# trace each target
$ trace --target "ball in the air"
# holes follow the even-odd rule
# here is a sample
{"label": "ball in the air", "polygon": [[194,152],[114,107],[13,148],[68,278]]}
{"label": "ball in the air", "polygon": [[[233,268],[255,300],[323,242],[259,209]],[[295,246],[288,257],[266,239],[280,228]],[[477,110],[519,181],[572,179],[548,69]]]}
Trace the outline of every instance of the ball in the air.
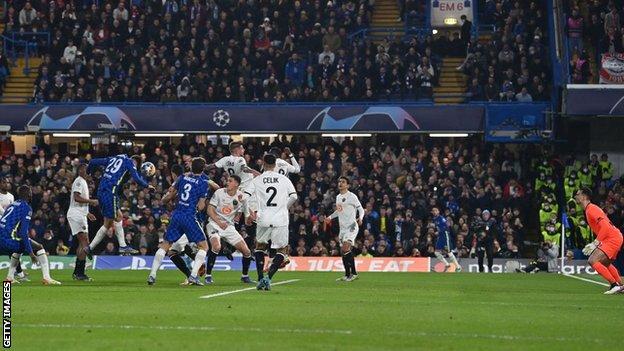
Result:
{"label": "ball in the air", "polygon": [[213,115],[213,121],[217,126],[222,127],[226,126],[230,121],[230,116],[228,112],[224,110],[217,110]]}
{"label": "ball in the air", "polygon": [[156,169],[153,163],[149,162],[144,162],[141,166],[141,173],[144,175],[148,177],[151,177],[155,175]]}

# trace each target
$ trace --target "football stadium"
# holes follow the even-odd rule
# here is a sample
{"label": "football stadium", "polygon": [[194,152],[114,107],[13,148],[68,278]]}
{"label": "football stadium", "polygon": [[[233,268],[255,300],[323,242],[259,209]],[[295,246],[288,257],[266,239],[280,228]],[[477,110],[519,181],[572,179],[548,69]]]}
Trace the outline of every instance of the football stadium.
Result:
{"label": "football stadium", "polygon": [[622,0],[0,0],[0,271],[2,286],[2,348],[21,350],[163,350],[205,348],[217,350],[598,350],[620,348],[622,336],[602,334],[596,326],[624,328],[623,242],[624,218],[624,12]]}

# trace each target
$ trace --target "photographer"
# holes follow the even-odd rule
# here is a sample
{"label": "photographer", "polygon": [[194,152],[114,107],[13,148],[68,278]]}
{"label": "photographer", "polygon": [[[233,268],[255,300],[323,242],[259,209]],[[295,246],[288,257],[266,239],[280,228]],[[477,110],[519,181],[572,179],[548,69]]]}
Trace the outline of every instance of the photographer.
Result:
{"label": "photographer", "polygon": [[493,251],[494,241],[496,234],[495,229],[496,221],[492,218],[489,210],[484,210],[479,219],[475,221],[473,228],[473,233],[475,233],[472,240],[473,243],[471,252],[471,256],[474,257],[475,252],[478,259],[479,271],[484,273],[484,268],[483,264],[485,255],[487,255],[488,272],[492,272],[494,254]]}
{"label": "photographer", "polygon": [[522,269],[516,269],[517,272],[530,273],[536,273],[540,271],[545,271],[550,273],[557,272],[558,269],[557,260],[559,249],[557,245],[550,241],[544,241],[541,245],[537,252],[537,259],[533,261],[526,267]]}

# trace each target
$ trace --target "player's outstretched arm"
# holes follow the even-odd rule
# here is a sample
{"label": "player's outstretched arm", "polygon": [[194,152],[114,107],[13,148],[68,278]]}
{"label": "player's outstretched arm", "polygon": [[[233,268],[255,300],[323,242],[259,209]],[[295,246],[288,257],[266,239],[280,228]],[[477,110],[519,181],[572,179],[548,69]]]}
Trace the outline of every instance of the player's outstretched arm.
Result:
{"label": "player's outstretched arm", "polygon": [[288,167],[290,173],[300,173],[301,169],[301,168],[295,156],[288,147],[284,150],[288,155],[289,159],[292,165]]}
{"label": "player's outstretched arm", "polygon": [[145,188],[145,187],[149,187],[149,185],[145,179],[139,174],[136,167],[132,161],[131,160],[127,160],[128,164],[128,168],[133,179],[140,185]]}
{"label": "player's outstretched arm", "polygon": [[250,173],[255,177],[261,174],[261,173],[254,169],[253,169],[246,165],[245,164],[242,168],[243,172],[248,173]]}

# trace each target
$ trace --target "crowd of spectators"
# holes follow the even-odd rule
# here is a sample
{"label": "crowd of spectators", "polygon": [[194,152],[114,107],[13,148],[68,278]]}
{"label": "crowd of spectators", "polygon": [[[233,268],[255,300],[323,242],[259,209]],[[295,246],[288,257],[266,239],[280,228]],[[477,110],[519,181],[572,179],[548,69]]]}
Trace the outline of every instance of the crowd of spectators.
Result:
{"label": "crowd of spectators", "polygon": [[[566,32],[570,57],[570,74],[572,82],[578,84],[588,84],[592,79],[588,61],[591,56],[599,67],[603,53],[616,54],[624,54],[624,38],[622,34],[624,30],[620,14],[623,3],[619,0],[594,0],[584,3],[574,0],[566,1],[568,16],[566,20]],[[587,40],[591,45],[584,45]],[[593,51],[587,51],[591,47]]]}
{"label": "crowd of spectators", "polygon": [[[325,220],[333,210],[339,174],[353,179],[351,189],[360,199],[365,209],[364,223],[361,227],[356,244],[358,254],[378,256],[432,256],[438,231],[431,218],[431,210],[435,205],[447,219],[459,258],[474,255],[476,236],[485,232],[493,238],[495,257],[518,257],[524,239],[533,185],[527,161],[528,151],[467,141],[453,145],[424,143],[415,137],[402,144],[394,141],[357,144],[348,141],[341,144],[326,140],[321,143],[314,143],[299,136],[287,144],[277,141],[272,145],[279,147],[290,146],[302,169],[300,173],[291,175],[299,196],[299,201],[291,211],[291,255],[338,255],[337,223]],[[210,163],[227,154],[227,146],[196,144],[184,141],[178,145],[154,144],[130,147],[112,146],[106,151],[92,153],[90,143],[77,155],[64,155],[53,153],[44,145],[37,152],[20,155],[12,154],[2,160],[1,172],[13,186],[28,183],[34,186],[31,237],[43,242],[51,254],[62,254],[75,248],[65,216],[69,201],[69,193],[77,166],[91,157],[123,152],[141,154],[157,166],[157,174],[149,181],[158,189],[151,193],[130,182],[124,185],[121,206],[127,242],[145,254],[153,254],[164,234],[172,208],[162,206],[159,200],[172,181],[168,167],[175,163],[186,164],[192,156],[204,156]],[[246,143],[248,165],[261,170],[261,156],[267,147],[257,143]],[[96,251],[116,255],[117,241],[111,231]],[[210,175],[218,184],[224,184],[227,175],[215,169]],[[92,195],[102,171],[96,171],[89,182]],[[99,221],[89,225],[93,235],[101,220],[97,208],[92,208]],[[244,225],[240,231],[248,233]]]}
{"label": "crowd of spectators", "polygon": [[44,61],[39,70],[33,101],[93,102],[140,101],[152,102],[347,101],[430,98],[440,59],[432,51],[432,37],[416,39],[409,43],[390,38],[377,45],[368,40],[350,40],[347,35],[369,26],[373,5],[369,0],[301,1],[222,1],[206,0],[127,3],[123,1],[77,6],[70,2],[11,2],[5,19],[7,31],[46,31],[52,33],[51,46],[42,49]]}
{"label": "crowd of spectators", "polygon": [[[445,56],[464,57],[468,38],[461,38],[459,33],[388,38],[379,43],[348,35],[370,26],[375,2],[368,0],[229,1],[223,0],[194,0],[85,2],[81,3],[9,0],[4,31],[51,32],[51,45],[41,43],[39,52],[43,58],[33,94],[33,102],[108,102],[131,101],[156,102],[208,102],[359,101],[431,99],[434,87],[439,79],[441,60]],[[541,2],[524,3],[487,0],[485,16],[498,27],[493,39],[488,45],[474,43],[469,52],[475,57],[463,66],[471,78],[469,92],[474,100],[544,100],[548,98],[544,6]],[[421,22],[426,6],[422,0],[400,1],[401,20]],[[40,42],[44,37],[31,37]]]}
{"label": "crowd of spectators", "polygon": [[468,77],[467,96],[472,101],[516,101],[520,102],[545,101],[550,100],[550,80],[551,74],[549,61],[548,40],[548,29],[546,1],[511,1],[487,0],[484,5],[484,12],[480,24],[492,25],[494,29],[489,40],[485,41],[473,40],[469,46],[466,60],[458,69],[463,71]]}

